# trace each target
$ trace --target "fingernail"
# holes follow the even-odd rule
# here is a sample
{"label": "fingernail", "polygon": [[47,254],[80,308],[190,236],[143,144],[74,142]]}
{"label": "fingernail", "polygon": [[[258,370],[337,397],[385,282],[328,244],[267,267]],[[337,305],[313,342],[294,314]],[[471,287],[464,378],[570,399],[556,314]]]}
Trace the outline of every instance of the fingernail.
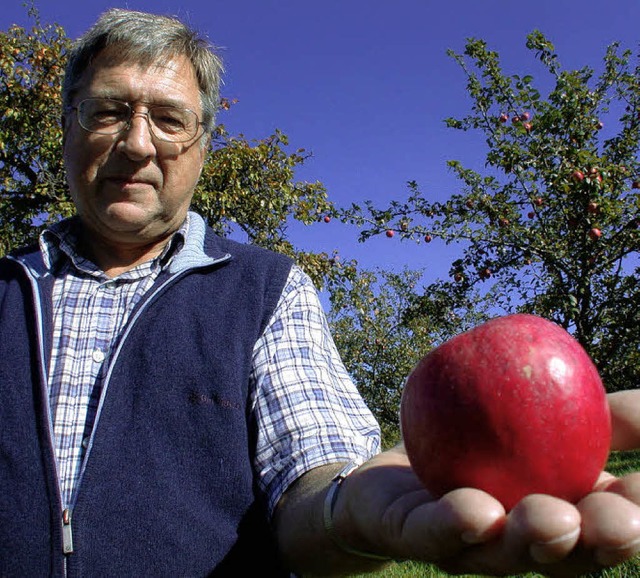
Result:
{"label": "fingernail", "polygon": [[598,563],[604,566],[607,566],[619,563],[625,560],[638,551],[640,544],[640,538],[629,542],[619,547],[612,549],[598,549],[596,552],[596,559]]}
{"label": "fingernail", "polygon": [[546,564],[559,561],[567,555],[568,549],[573,548],[579,537],[580,533],[579,527],[574,530],[551,540],[532,544],[529,549],[531,557],[539,563]]}

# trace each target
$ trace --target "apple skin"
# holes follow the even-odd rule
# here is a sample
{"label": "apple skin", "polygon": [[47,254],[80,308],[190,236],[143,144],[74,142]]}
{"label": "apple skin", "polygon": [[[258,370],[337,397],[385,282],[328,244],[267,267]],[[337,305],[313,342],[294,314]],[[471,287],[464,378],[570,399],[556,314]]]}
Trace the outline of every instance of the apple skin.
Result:
{"label": "apple skin", "polygon": [[611,418],[605,391],[596,367],[580,344],[560,326],[535,315],[515,314],[496,318],[455,337],[428,353],[407,377],[402,397],[400,414],[403,439],[412,468],[428,490],[437,498],[456,488],[473,487],[486,491],[500,501],[507,511],[528,494],[545,493],[575,503],[591,491],[607,460],[611,441]]}

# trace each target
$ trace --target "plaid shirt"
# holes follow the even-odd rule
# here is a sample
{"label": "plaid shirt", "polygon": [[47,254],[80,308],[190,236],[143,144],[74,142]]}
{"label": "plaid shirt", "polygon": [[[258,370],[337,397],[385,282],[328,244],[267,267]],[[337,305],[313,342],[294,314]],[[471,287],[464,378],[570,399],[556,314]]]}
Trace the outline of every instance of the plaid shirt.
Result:
{"label": "plaid shirt", "polygon": [[[302,474],[316,466],[345,461],[365,461],[379,450],[379,429],[346,372],[334,344],[316,290],[307,275],[294,266],[267,328],[255,345],[251,375],[252,407],[258,423],[258,440],[254,466],[260,486],[267,496],[271,513],[285,489]],[[136,304],[183,245],[189,231],[189,218],[160,256],[112,279],[89,260],[82,258],[77,250],[78,240],[72,221],[63,221],[42,234],[40,244],[46,263],[55,273],[53,296],[53,339],[48,380],[54,444],[63,505],[71,506],[73,492],[80,475],[85,443],[91,432],[112,346]]]}

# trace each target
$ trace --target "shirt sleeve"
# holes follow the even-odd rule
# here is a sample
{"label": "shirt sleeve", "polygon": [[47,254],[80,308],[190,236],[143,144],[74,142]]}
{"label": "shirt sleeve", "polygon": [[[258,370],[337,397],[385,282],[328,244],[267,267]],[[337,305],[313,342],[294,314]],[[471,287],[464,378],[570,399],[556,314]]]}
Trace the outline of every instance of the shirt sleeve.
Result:
{"label": "shirt sleeve", "polygon": [[310,469],[332,463],[350,461],[365,462],[380,450],[380,429],[346,370],[334,343],[316,290],[310,278],[298,267],[294,266],[269,324],[254,348],[252,378],[255,394],[253,407],[258,429],[255,463],[259,486],[267,497],[270,515],[288,486]]}

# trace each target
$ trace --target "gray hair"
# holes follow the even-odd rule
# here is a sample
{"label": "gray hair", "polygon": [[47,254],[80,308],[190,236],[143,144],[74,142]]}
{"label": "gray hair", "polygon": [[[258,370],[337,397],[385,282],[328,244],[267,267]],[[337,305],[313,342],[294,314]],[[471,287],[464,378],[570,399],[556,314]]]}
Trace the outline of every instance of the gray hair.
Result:
{"label": "gray hair", "polygon": [[115,46],[123,62],[132,61],[144,65],[151,65],[167,58],[184,55],[192,62],[200,89],[200,97],[206,138],[212,131],[215,123],[215,116],[219,106],[221,77],[223,70],[222,60],[215,54],[213,47],[195,31],[176,18],[135,11],[120,9],[111,9],[102,14],[95,24],[75,42],[69,53],[62,90],[63,110],[69,109],[74,94],[78,89],[84,72],[90,66],[93,59],[104,49]]}

